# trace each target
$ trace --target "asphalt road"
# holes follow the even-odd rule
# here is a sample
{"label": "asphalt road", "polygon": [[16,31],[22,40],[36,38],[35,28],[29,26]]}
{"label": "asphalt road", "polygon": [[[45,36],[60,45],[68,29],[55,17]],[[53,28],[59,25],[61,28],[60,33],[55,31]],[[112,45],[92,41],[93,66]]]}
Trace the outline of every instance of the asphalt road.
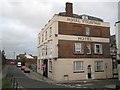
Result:
{"label": "asphalt road", "polygon": [[15,80],[20,84],[18,85],[22,87],[23,88],[27,88],[25,89],[30,88],[28,89],[33,88],[67,88],[64,86],[49,84],[44,82],[31,79],[26,76],[25,77],[24,71],[23,73],[20,69],[13,65],[11,65],[10,67],[9,65],[8,74],[11,75],[12,74],[15,78]]}
{"label": "asphalt road", "polygon": [[87,90],[88,87],[88,90],[91,90],[89,89],[94,90],[94,89],[97,90],[95,89],[100,90],[113,90],[115,89],[115,85],[117,80],[115,79],[102,80],[89,83],[85,83],[79,84],[81,83],[76,84],[72,83],[73,84],[68,83],[70,84],[52,84],[36,80],[32,79],[31,79],[24,74],[25,73],[20,70],[20,69],[13,65],[14,66],[9,66],[8,72],[10,75],[13,74],[17,82],[19,82],[19,85],[23,88],[28,89],[28,90],[32,88],[32,89],[43,88],[87,88],[84,90]]}

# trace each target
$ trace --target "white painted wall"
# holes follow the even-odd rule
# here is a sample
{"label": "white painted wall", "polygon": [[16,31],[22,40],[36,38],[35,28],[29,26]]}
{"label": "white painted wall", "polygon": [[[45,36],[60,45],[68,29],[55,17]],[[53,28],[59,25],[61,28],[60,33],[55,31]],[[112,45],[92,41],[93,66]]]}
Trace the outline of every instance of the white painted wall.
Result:
{"label": "white painted wall", "polygon": [[120,60],[120,56],[118,56],[119,53],[120,55],[120,22],[118,23],[116,23],[116,40],[117,50],[117,60]]}

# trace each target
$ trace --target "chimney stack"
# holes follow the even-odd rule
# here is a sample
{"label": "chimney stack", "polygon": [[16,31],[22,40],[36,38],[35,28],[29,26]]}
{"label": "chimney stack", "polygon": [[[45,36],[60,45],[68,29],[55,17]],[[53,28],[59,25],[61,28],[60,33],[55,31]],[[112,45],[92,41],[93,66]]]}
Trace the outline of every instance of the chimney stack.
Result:
{"label": "chimney stack", "polygon": [[73,4],[68,2],[66,4],[66,10],[65,8],[66,12],[66,16],[71,17],[73,16]]}

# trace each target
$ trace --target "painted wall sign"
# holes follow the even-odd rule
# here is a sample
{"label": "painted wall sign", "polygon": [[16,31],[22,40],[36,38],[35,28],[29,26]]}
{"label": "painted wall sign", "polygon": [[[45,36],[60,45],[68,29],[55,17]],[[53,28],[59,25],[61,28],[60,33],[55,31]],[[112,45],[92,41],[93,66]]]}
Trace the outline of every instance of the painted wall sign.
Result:
{"label": "painted wall sign", "polygon": [[97,25],[101,25],[101,22],[92,20],[83,19],[71,18],[67,18],[67,21],[73,22],[77,22],[81,24],[90,24]]}
{"label": "painted wall sign", "polygon": [[78,37],[78,40],[83,41],[91,41],[91,37]]}

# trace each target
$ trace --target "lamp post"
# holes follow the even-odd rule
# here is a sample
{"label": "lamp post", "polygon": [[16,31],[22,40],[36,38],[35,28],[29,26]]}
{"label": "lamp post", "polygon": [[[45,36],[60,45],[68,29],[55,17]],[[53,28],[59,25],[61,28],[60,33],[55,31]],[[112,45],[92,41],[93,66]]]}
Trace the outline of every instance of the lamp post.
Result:
{"label": "lamp post", "polygon": [[14,58],[15,61],[15,52],[13,52]]}

